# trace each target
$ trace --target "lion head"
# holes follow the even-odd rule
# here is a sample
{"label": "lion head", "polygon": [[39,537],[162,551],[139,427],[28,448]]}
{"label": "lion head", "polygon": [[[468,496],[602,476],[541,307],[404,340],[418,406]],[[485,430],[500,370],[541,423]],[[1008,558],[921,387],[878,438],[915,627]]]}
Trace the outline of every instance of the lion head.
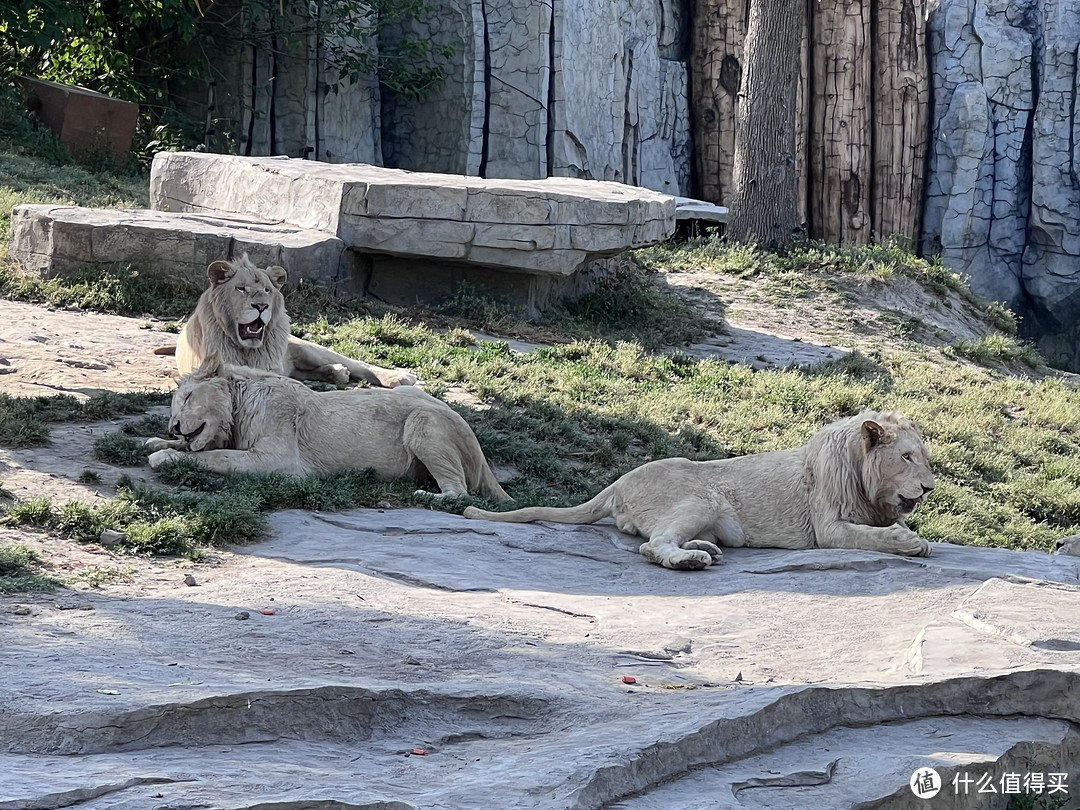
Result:
{"label": "lion head", "polygon": [[185,441],[190,451],[217,449],[227,446],[232,433],[233,417],[232,393],[228,379],[221,374],[222,364],[218,355],[214,354],[207,358],[197,370],[182,377],[171,401],[170,434]]}
{"label": "lion head", "polygon": [[207,275],[211,283],[210,301],[215,316],[228,338],[240,347],[249,351],[262,349],[265,340],[273,340],[272,325],[288,324],[281,288],[287,280],[287,271],[279,266],[269,266],[264,270],[256,267],[245,253],[238,261],[216,261],[209,265]]}
{"label": "lion head", "polygon": [[1057,540],[1055,544],[1056,554],[1067,555],[1080,557],[1080,534],[1076,534],[1065,538]]}
{"label": "lion head", "polygon": [[856,418],[864,456],[862,471],[863,486],[870,502],[881,512],[898,517],[908,514],[924,501],[936,484],[930,468],[929,452],[923,440],[911,422],[896,413],[864,413]]}

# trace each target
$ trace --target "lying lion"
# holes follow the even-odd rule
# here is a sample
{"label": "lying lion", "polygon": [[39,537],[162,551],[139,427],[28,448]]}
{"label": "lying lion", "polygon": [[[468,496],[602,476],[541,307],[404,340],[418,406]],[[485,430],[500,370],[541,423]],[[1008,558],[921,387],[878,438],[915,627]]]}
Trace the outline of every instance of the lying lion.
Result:
{"label": "lying lion", "polygon": [[415,387],[404,387],[392,390],[362,388],[317,393],[289,378],[251,368],[224,364],[213,354],[194,372],[182,378],[172,400],[170,432],[177,440],[150,439],[146,441],[153,469],[178,458],[192,458],[218,474],[278,471],[302,475],[371,468],[381,480],[408,476],[418,480],[434,478],[444,496],[464,495],[471,490],[500,501],[512,500],[497,482],[470,427],[452,408]]}
{"label": "lying lion", "polygon": [[925,499],[934,486],[927,448],[911,423],[896,413],[866,412],[825,426],[801,448],[705,462],[674,458],[655,461],[629,472],[584,504],[570,508],[531,507],[498,514],[470,507],[464,511],[466,517],[511,522],[547,521],[580,524],[611,517],[619,530],[646,538],[639,551],[646,559],[672,569],[701,569],[723,558],[719,547],[836,548],[861,549],[913,556],[930,556],[930,545],[905,525],[903,518]]}
{"label": "lying lion", "polygon": [[353,379],[388,388],[416,383],[415,376],[406,371],[385,369],[348,358],[329,349],[292,336],[281,289],[287,279],[286,269],[273,265],[264,270],[257,268],[245,255],[237,261],[213,261],[206,272],[211,285],[201,296],[194,312],[179,334],[176,349],[176,360],[180,373],[186,374],[198,367],[206,356],[216,353],[226,362],[276,372],[299,380],[318,380],[341,384]]}

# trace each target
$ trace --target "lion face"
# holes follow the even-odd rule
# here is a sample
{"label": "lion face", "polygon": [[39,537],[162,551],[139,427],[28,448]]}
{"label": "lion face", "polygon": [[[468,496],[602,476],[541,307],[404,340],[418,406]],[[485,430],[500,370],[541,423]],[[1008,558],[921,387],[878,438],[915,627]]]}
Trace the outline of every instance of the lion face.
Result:
{"label": "lion face", "polygon": [[207,274],[214,290],[213,308],[228,335],[243,348],[251,350],[260,349],[263,345],[268,326],[272,319],[284,317],[284,299],[280,290],[287,278],[287,272],[280,266],[271,266],[263,270],[256,267],[245,254],[241,259],[232,262],[218,261],[209,265]]}
{"label": "lion face", "polygon": [[170,425],[170,434],[186,441],[190,451],[216,449],[227,446],[232,430],[232,401],[228,380],[217,375],[221,364],[215,354],[196,371],[183,377],[172,399]]}
{"label": "lion face", "polygon": [[1056,541],[1055,545],[1057,554],[1075,556],[1080,557],[1080,533],[1066,538]]}
{"label": "lion face", "polygon": [[869,418],[860,425],[867,457],[864,472],[864,485],[872,503],[885,510],[901,516],[908,514],[924,501],[935,486],[935,480],[930,468],[929,452],[925,444],[913,426],[905,420],[886,414],[878,421]]}

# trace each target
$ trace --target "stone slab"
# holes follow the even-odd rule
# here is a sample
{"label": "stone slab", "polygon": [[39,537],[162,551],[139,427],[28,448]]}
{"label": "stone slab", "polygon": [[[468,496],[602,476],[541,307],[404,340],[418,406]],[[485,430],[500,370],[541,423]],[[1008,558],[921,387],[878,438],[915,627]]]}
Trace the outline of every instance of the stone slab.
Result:
{"label": "stone slab", "polygon": [[329,164],[278,157],[258,158],[183,152],[155,155],[151,177],[151,206],[157,210],[191,213],[215,212],[247,216],[335,234],[354,250],[411,258],[446,259],[534,274],[570,275],[591,261],[668,239],[675,229],[675,198],[621,183],[559,178],[539,180],[495,180],[468,176],[404,171],[361,164]]}
{"label": "stone slab", "polygon": [[[259,807],[530,808],[771,807],[976,808],[981,800],[913,804],[906,782],[915,767],[994,772],[1019,769],[1068,772],[1072,801],[1080,785],[1074,724],[1080,721],[1080,650],[1052,649],[1038,641],[1065,637],[1068,612],[1080,592],[1080,558],[936,544],[933,557],[915,560],[862,551],[729,549],[722,564],[701,572],[671,572],[648,563],[637,554],[637,541],[604,524],[584,527],[487,523],[423,509],[273,513],[271,539],[225,553],[194,569],[199,587],[188,587],[170,561],[155,576],[62,595],[17,597],[29,612],[14,613],[12,596],[0,598],[0,808],[76,806],[88,810],[205,806],[234,810]],[[985,632],[953,617],[966,609],[1008,632]],[[924,629],[950,622],[948,647],[937,647]],[[916,642],[926,651],[918,672],[908,665]],[[1049,613],[1054,617],[1045,633],[1032,632]]]}
{"label": "stone slab", "polygon": [[203,282],[208,265],[215,260],[237,258],[245,252],[259,267],[275,264],[285,267],[294,282],[301,279],[333,286],[343,273],[344,247],[340,239],[322,232],[230,216],[205,214],[182,214],[140,209],[96,209],[70,206],[20,205],[12,209],[9,257],[30,271],[48,278],[114,264],[133,265],[139,270],[161,272]]}

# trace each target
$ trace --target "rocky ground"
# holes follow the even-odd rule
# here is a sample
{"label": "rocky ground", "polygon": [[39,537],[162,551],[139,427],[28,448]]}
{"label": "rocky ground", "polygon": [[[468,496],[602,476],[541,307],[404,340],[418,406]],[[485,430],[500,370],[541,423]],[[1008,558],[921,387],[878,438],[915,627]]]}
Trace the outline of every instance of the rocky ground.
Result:
{"label": "rocky ground", "polygon": [[[103,550],[0,526],[0,542],[17,539],[41,550],[58,573],[77,583],[52,594],[0,598],[0,808],[162,808],[636,808],[1006,808],[1005,774],[1065,774],[1065,808],[1080,808],[1080,558],[937,544],[931,559],[911,560],[865,552],[731,549],[722,566],[687,574],[647,565],[631,539],[608,527],[515,526],[468,521],[447,513],[410,509],[274,514],[271,540],[212,553],[205,563],[118,558]],[[138,321],[3,302],[0,306],[0,391],[21,395],[171,388],[173,361],[149,351],[172,339]],[[89,498],[107,495],[117,471],[90,459],[91,440],[114,424],[55,425],[51,448],[0,452],[0,479],[13,494]],[[727,332],[694,349],[764,365],[817,361],[851,348],[811,313],[783,322],[751,307],[727,313]],[[946,786],[936,799],[916,800],[907,783],[914,770],[937,769]],[[720,297],[722,280],[671,279],[699,297]],[[957,793],[953,776],[989,779],[998,794]],[[73,481],[87,466],[103,475],[102,485],[89,489]],[[884,341],[889,331],[868,313],[851,315]],[[964,325],[955,318],[948,325],[919,324],[959,334]],[[110,572],[91,588],[89,574]]]}

